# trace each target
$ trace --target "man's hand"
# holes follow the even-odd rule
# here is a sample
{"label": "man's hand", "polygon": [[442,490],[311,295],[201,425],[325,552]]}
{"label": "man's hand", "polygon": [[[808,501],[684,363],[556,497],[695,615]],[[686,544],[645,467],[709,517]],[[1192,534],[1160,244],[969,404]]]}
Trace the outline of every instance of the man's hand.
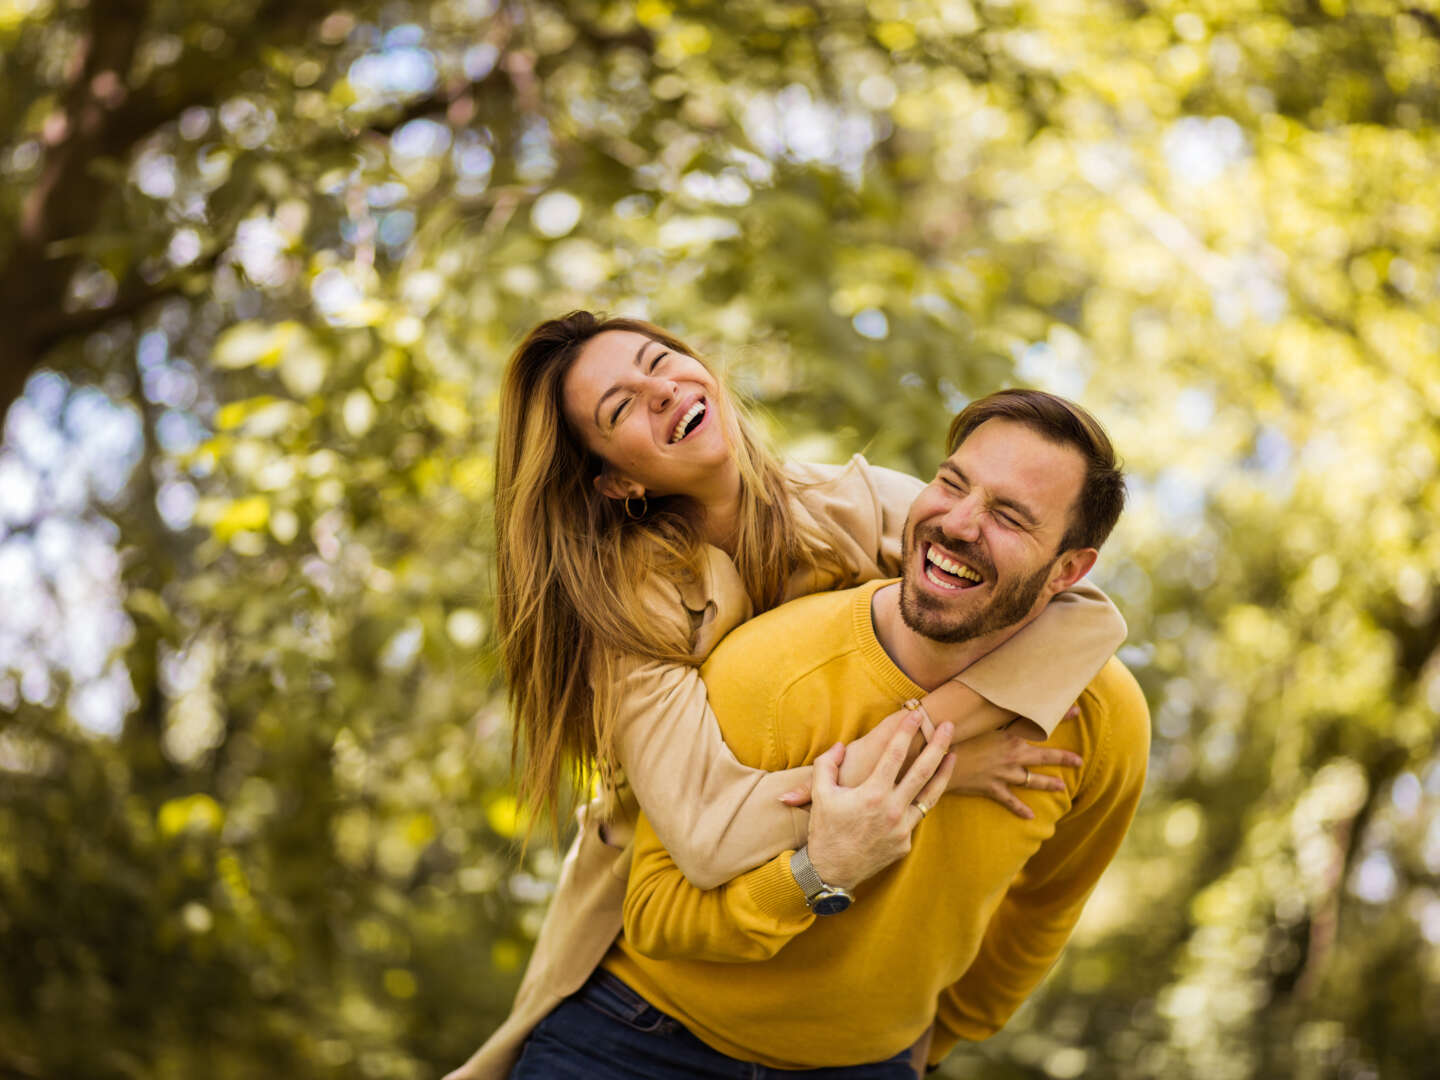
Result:
{"label": "man's hand", "polygon": [[913,710],[906,706],[889,715],[873,729],[847,745],[845,755],[839,771],[839,781],[843,786],[858,787],[874,772],[896,732],[912,716],[918,719],[919,729],[910,728],[914,733],[907,747],[907,761],[913,761],[923,750],[927,740],[934,735],[934,726],[924,708]]}
{"label": "man's hand", "polygon": [[900,776],[910,743],[919,727],[919,717],[912,712],[897,727],[874,770],[859,786],[845,787],[839,783],[839,769],[846,748],[838,743],[814,762],[814,786],[807,848],[816,872],[827,885],[851,889],[910,851],[912,831],[925,815],[916,804],[917,797],[930,807],[943,795],[956,761],[947,751],[953,726],[942,723],[913,764]]}

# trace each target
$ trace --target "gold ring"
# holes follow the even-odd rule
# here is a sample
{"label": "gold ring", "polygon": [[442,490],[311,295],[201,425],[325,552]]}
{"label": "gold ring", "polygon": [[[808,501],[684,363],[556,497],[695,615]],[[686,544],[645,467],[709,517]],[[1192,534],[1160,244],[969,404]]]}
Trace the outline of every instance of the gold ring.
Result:
{"label": "gold ring", "polygon": [[903,702],[902,707],[907,711],[917,711],[920,707],[919,699],[911,698]]}
{"label": "gold ring", "polygon": [[924,725],[928,724],[932,734],[935,726],[933,720],[930,716],[923,701],[912,698],[903,702],[903,707],[910,712],[918,713],[922,724],[922,735],[926,730]]}
{"label": "gold ring", "polygon": [[1027,766],[1025,769],[1025,775],[1022,787],[1030,788],[1031,773]]}
{"label": "gold ring", "polygon": [[931,806],[926,804],[923,800],[917,799],[913,804],[921,811],[922,819],[927,815],[931,808]]}

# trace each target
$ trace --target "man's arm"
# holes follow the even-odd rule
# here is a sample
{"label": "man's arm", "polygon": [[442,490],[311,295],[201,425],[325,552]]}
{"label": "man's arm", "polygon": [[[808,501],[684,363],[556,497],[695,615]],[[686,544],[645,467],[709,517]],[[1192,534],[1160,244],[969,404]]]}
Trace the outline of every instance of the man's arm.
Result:
{"label": "man's arm", "polygon": [[642,812],[636,827],[630,875],[623,912],[625,937],[638,952],[655,959],[693,959],[724,962],[736,962],[769,959],[815,919],[789,869],[790,850],[714,889],[702,890],[690,884],[659,841],[647,817]]}
{"label": "man's arm", "polygon": [[700,888],[711,888],[762,864],[783,850],[792,850],[805,840],[809,814],[781,804],[779,796],[797,784],[813,781],[810,768],[768,771],[743,765],[725,742],[697,668],[685,665],[648,662],[636,665],[623,680],[615,709],[617,755],[637,800],[684,874]]}
{"label": "man's arm", "polygon": [[1149,713],[1138,685],[1118,662],[1103,677],[1107,685],[1103,700],[1087,691],[1081,708],[1105,708],[1092,766],[1069,811],[1057,824],[1054,833],[1027,862],[992,917],[975,961],[960,979],[940,995],[929,1061],[938,1063],[960,1039],[978,1041],[995,1033],[1036,987],[1058,957],[1082,911],[1083,905],[1121,844],[1142,794],[1150,739]]}

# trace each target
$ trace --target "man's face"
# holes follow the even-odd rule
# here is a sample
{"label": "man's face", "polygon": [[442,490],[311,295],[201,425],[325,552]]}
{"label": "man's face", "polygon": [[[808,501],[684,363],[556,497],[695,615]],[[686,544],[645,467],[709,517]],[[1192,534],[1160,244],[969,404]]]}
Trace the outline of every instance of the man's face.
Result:
{"label": "man's face", "polygon": [[963,642],[1002,630],[1037,612],[1054,594],[1072,583],[1073,554],[1058,551],[1084,480],[1085,462],[1078,450],[1051,442],[1030,428],[1008,420],[994,419],[981,424],[940,467],[935,478],[913,502],[905,529],[900,604],[901,616],[913,632],[946,643]]}

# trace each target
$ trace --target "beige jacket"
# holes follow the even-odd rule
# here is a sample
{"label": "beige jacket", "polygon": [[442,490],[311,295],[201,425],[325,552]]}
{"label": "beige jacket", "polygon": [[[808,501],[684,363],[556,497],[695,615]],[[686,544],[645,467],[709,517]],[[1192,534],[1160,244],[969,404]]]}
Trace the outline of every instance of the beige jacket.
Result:
{"label": "beige jacket", "polygon": [[[612,807],[596,801],[578,810],[579,834],[566,856],[556,890],[510,1015],[468,1062],[445,1080],[498,1080],[509,1073],[530,1030],[564,998],[577,990],[597,967],[620,932],[635,820],[642,805],[657,835],[687,878],[699,888],[712,888],[805,841],[809,814],[781,805],[777,797],[809,777],[809,768],[767,773],[741,765],[724,742],[696,666],[642,662],[629,673],[617,720],[618,754],[625,777]],[[1084,584],[1057,597],[1035,622],[965,671],[959,679],[986,699],[1051,731],[1125,637],[1125,621],[1099,590]],[[809,572],[796,573],[787,589],[786,599],[899,574],[902,529],[910,504],[924,484],[910,476],[871,465],[858,455],[845,466],[795,465],[797,514],[833,526],[846,538],[838,554],[851,573],[843,580],[821,580]],[[735,568],[725,553],[711,547],[701,580],[689,589],[672,588],[675,610],[694,627],[695,654],[703,660],[726,633],[755,614]],[[598,823],[608,808],[603,837]]]}

